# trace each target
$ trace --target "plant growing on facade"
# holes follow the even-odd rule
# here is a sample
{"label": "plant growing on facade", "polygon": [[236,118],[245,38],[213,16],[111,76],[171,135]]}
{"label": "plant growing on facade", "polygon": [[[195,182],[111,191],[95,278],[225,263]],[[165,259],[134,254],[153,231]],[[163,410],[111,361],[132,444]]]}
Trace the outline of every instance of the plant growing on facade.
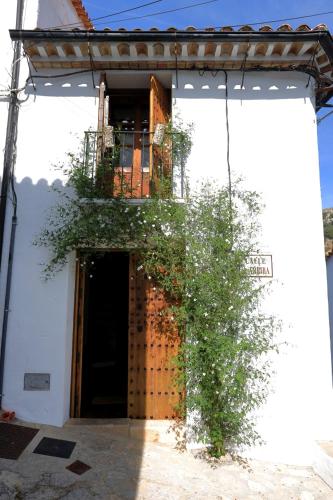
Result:
{"label": "plant growing on facade", "polygon": [[[170,180],[159,177],[157,187],[152,198],[138,205],[130,203],[123,194],[108,200],[99,189],[92,185],[82,165],[82,159],[72,156],[67,174],[75,195],[63,193],[63,200],[53,210],[37,242],[51,248],[53,255],[45,270],[47,277],[62,267],[71,251],[78,249],[87,253],[95,249],[117,248],[136,252],[145,271],[162,287],[169,298],[170,307],[166,313],[172,314],[182,340],[180,351],[176,361],[178,368],[177,383],[186,396],[178,410],[183,419],[187,416],[194,437],[206,443],[212,456],[220,456],[240,445],[250,445],[260,438],[255,430],[253,411],[263,403],[267,394],[270,371],[267,355],[274,347],[274,320],[260,313],[260,305],[266,288],[248,274],[247,258],[257,251],[258,219],[260,204],[256,193],[242,190],[239,181],[231,187],[217,187],[207,182],[190,193],[187,188],[182,202],[170,194]],[[190,131],[183,127],[177,129],[169,124],[168,133],[156,156],[159,172],[164,171],[165,150],[173,149],[173,164],[183,167],[185,162],[184,153],[188,154],[191,146]]]}

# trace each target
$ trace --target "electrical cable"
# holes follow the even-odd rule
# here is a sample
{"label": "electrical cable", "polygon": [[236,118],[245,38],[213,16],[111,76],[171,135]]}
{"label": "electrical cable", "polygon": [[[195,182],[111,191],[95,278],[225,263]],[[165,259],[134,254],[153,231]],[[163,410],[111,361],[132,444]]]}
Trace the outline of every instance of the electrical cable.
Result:
{"label": "electrical cable", "polygon": [[228,89],[228,74],[226,70],[222,70],[225,76],[225,117],[226,121],[227,143],[227,148],[226,157],[227,161],[228,181],[229,201],[230,217],[232,213],[232,190],[231,175],[230,152],[230,138],[229,115],[229,105],[228,98],[229,100]]}
{"label": "electrical cable", "polygon": [[24,50],[25,49],[23,49],[25,57],[26,57],[28,68],[29,75],[29,79],[30,79],[32,83],[35,96],[36,98],[36,86],[34,82],[34,80],[31,69],[30,64],[30,59],[26,54]]}
{"label": "electrical cable", "polygon": [[[112,23],[116,23],[128,21],[137,20],[152,17],[159,15],[161,15],[171,13],[202,6],[208,4],[219,2],[221,0],[205,0],[207,1],[192,4],[180,7],[173,9],[166,10],[153,13],[140,16],[135,16],[135,17],[119,19],[110,22]],[[104,23],[95,23],[98,24],[106,24]]]}
{"label": "electrical cable", "polygon": [[[7,276],[2,278],[5,282],[5,294],[3,310],[0,352],[0,409],[2,406],[6,343],[7,339],[8,321],[10,310],[10,303],[13,260],[17,222],[17,197],[14,184],[14,172],[16,157],[16,149],[18,117],[20,106],[16,92],[11,91],[7,120],[6,138],[4,156],[0,203],[0,266],[2,263],[4,244],[4,236],[7,207],[7,201],[10,187],[13,198],[13,213],[11,219],[11,225],[9,241],[7,264]],[[19,84],[21,47],[20,41],[14,43],[14,50],[12,71],[11,88],[18,88]],[[21,30],[22,26],[24,10],[24,0],[18,0],[16,10],[16,21],[15,26],[17,30]]]}
{"label": "electrical cable", "polygon": [[333,114],[333,110],[331,111],[322,117],[317,120],[317,125],[319,125],[324,119]]}
{"label": "electrical cable", "polygon": [[177,34],[175,31],[175,56],[176,74],[176,89],[180,88],[179,87],[178,70],[178,53],[177,38]]}
{"label": "electrical cable", "polygon": [[[259,66],[258,67],[244,68],[243,72],[256,72],[263,71],[267,72],[278,71],[282,72],[289,71],[297,71],[301,72],[308,73],[315,77],[315,71],[310,67],[308,63],[301,67],[271,67],[263,68]],[[54,79],[64,77],[68,77],[91,72],[91,68],[89,69],[84,69],[65,73],[53,74],[34,74],[33,77],[34,79]],[[99,66],[98,71],[128,71],[132,68],[128,67],[123,67],[114,69],[110,69],[110,66],[100,67]],[[198,71],[201,77],[206,71],[212,71],[210,67],[206,66],[208,67],[198,70],[197,68],[187,68],[186,71]],[[178,69],[176,67],[156,68],[160,71],[172,71]],[[240,68],[231,68],[227,71],[240,71]],[[214,70],[216,73],[220,71],[224,71],[223,67]],[[32,78],[32,77],[28,76],[25,87]],[[141,71],[148,71],[144,67]]]}
{"label": "electrical cable", "polygon": [[[316,46],[310,59],[310,63],[309,63],[311,68],[315,67],[314,66],[315,58],[318,51],[318,49],[320,45],[319,41],[318,41]],[[306,88],[308,88],[311,79],[311,75],[309,73],[308,83],[307,81]]]}
{"label": "electrical cable", "polygon": [[242,72],[241,87],[242,90],[244,86],[245,72],[246,63],[248,56],[248,54],[250,46],[250,42],[248,42],[246,50],[242,63],[240,71]]}
{"label": "electrical cable", "polygon": [[96,88],[94,76],[94,70],[95,70],[93,58],[92,57],[90,43],[88,39],[88,51],[91,67],[91,73],[93,86],[94,90]]}
{"label": "electrical cable", "polygon": [[[327,15],[332,15],[333,11],[327,11],[325,12],[319,12],[317,13],[300,16],[285,18],[269,20],[258,21],[254,22],[248,22],[240,24],[228,25],[230,24],[226,25],[231,28],[238,28],[246,25],[253,26],[258,26],[273,23],[277,23],[304,19],[322,16]],[[219,29],[223,28],[223,24],[219,26],[215,26],[211,28],[218,29]]]}
{"label": "electrical cable", "polygon": [[[273,23],[284,22],[305,19],[333,14],[333,11],[325,11],[321,12],[285,18],[265,20],[253,22],[247,22],[239,24],[226,25],[231,28],[237,28],[241,27],[245,25],[256,26]],[[152,17],[156,15],[161,15],[165,13],[169,13],[185,9],[183,8],[171,9],[167,11],[163,11],[136,17],[129,18],[110,21],[111,23],[129,21],[148,17]],[[96,20],[100,20],[104,18],[113,17],[120,14],[141,8],[150,4],[157,3],[155,2],[150,2],[146,4],[107,15],[91,19],[92,22]],[[81,25],[83,23],[77,22],[79,23],[66,24],[60,25],[53,27],[47,28],[50,29],[66,28],[68,27]],[[213,26],[212,29],[221,29],[223,25]],[[205,30],[205,26],[204,28],[198,28],[198,30]],[[97,23],[100,24],[106,24],[104,23]],[[185,7],[190,8],[191,6]],[[218,1],[220,0],[213,0]]]}
{"label": "electrical cable", "polygon": [[[144,15],[127,18],[119,19],[112,21],[108,22],[108,24],[113,23],[136,20],[140,19],[147,18],[170,13],[176,12],[197,7],[208,4],[215,3],[222,0],[207,0],[205,1],[192,4],[172,9],[157,12]],[[57,27],[52,27],[46,29],[48,30],[57,29],[70,27],[73,25],[66,25],[64,24]],[[106,24],[106,22],[100,22],[96,24]],[[82,23],[76,23],[79,25]]]}
{"label": "electrical cable", "polygon": [[[123,10],[117,12],[102,16],[90,19],[91,22],[98,20],[104,19],[122,14],[123,13],[129,12],[143,8],[147,6],[162,2],[163,0],[155,0],[140,5],[135,7]],[[74,23],[66,24],[50,27],[46,29],[56,29],[65,27],[69,27],[73,26],[73,27],[82,25],[82,22],[78,22]]]}

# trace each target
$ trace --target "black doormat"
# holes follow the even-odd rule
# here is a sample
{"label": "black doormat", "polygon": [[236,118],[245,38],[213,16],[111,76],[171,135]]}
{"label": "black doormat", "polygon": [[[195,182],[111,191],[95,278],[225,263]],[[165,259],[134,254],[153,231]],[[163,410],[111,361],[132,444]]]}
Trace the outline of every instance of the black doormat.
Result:
{"label": "black doormat", "polygon": [[78,460],[68,466],[65,468],[72,472],[80,476],[92,468],[88,465]]}
{"label": "black doormat", "polygon": [[16,460],[21,454],[34,437],[39,431],[39,429],[31,428],[12,424],[8,423],[0,423],[0,458]]}
{"label": "black doormat", "polygon": [[34,453],[50,456],[61,458],[68,458],[70,457],[75,446],[76,442],[45,437],[44,436],[33,452]]}

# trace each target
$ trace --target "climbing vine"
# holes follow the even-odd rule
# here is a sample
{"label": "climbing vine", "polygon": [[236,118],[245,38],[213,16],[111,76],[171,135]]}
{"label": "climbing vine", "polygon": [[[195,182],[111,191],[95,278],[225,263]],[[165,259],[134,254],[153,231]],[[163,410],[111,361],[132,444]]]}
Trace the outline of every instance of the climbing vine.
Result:
{"label": "climbing vine", "polygon": [[[261,439],[254,428],[253,411],[261,405],[267,396],[271,371],[267,354],[274,349],[275,320],[259,311],[266,287],[248,274],[247,257],[257,251],[258,220],[260,202],[257,194],[243,189],[240,182],[235,182],[231,189],[206,182],[190,193],[187,185],[181,201],[171,194],[172,179],[160,179],[153,196],[137,205],[128,201],[125,192],[111,199],[93,186],[84,169],[82,158],[70,156],[70,166],[65,168],[72,192],[62,192],[60,202],[51,212],[47,222],[36,243],[51,248],[52,256],[45,269],[46,277],[50,276],[64,265],[71,251],[80,249],[88,254],[95,249],[116,249],[136,250],[142,268],[163,288],[170,299],[170,308],[182,340],[180,351],[176,361],[178,366],[176,383],[187,396],[178,410],[195,438],[207,444],[210,454],[220,456],[240,445],[250,445]],[[166,151],[172,151],[173,165],[183,168],[191,147],[190,128],[183,125],[176,127],[170,124],[165,138],[156,157],[161,171]],[[164,190],[165,182],[169,182],[168,190]]]}

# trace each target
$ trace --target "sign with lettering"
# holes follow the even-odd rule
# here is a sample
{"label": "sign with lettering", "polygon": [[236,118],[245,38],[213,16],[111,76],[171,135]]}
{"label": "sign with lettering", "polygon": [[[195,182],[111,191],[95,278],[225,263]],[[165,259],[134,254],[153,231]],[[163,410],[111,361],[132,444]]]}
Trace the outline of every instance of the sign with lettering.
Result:
{"label": "sign with lettering", "polygon": [[246,263],[249,273],[251,277],[258,277],[263,278],[261,277],[272,278],[273,276],[273,270],[272,255],[253,254],[255,255],[250,255],[247,259],[247,263]]}

